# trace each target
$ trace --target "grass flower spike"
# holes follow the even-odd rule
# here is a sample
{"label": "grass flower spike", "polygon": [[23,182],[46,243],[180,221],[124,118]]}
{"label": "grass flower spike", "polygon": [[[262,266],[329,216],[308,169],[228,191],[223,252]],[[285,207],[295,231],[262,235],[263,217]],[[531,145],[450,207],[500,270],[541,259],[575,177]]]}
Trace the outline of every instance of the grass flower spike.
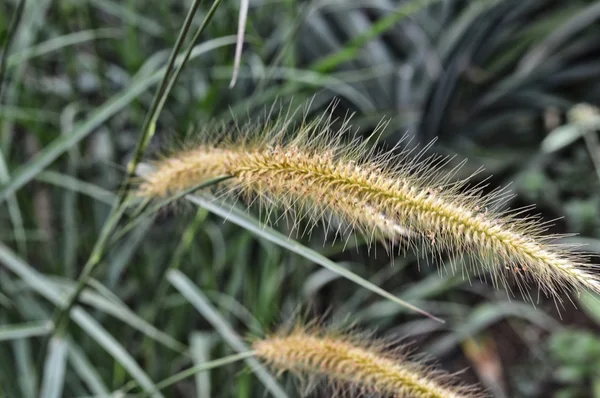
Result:
{"label": "grass flower spike", "polygon": [[279,371],[288,371],[311,377],[322,377],[342,390],[347,390],[348,386],[363,392],[403,398],[439,398],[482,397],[476,388],[456,385],[450,376],[416,362],[409,361],[405,355],[385,353],[377,343],[365,343],[364,339],[344,335],[328,336],[322,333],[296,329],[290,333],[278,335],[254,343],[253,348],[257,356]]}
{"label": "grass flower spike", "polygon": [[331,132],[332,120],[324,118],[319,121],[301,125],[290,138],[290,125],[284,121],[259,131],[241,132],[239,137],[227,138],[223,136],[207,140],[192,148],[174,152],[169,156],[155,162],[153,172],[140,184],[139,195],[150,198],[161,197],[188,189],[208,179],[222,175],[234,176],[224,183],[224,189],[258,201],[268,209],[279,208],[305,219],[310,226],[322,221],[337,220],[332,225],[342,225],[362,233],[372,240],[401,241],[409,247],[431,254],[434,259],[449,253],[452,258],[465,258],[470,267],[490,271],[492,284],[510,289],[509,279],[514,279],[519,290],[527,297],[531,281],[535,282],[546,294],[558,298],[561,291],[589,289],[600,293],[600,279],[586,259],[567,246],[554,242],[559,237],[545,234],[548,225],[537,218],[519,217],[524,210],[500,210],[508,197],[502,190],[483,195],[481,187],[469,187],[469,180],[451,181],[457,170],[443,172],[447,160],[406,152],[378,153],[364,141],[342,142],[348,127],[346,123],[336,132]]}

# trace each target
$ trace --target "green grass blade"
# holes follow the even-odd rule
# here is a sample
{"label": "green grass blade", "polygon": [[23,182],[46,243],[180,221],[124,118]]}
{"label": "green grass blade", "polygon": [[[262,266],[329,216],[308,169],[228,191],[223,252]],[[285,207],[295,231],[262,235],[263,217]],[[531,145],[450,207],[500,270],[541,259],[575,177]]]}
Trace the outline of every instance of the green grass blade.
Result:
{"label": "green grass blade", "polygon": [[[7,31],[3,36],[3,41],[0,45],[0,49],[2,53],[0,60],[0,104],[4,103],[4,84],[10,50],[21,22],[24,13],[26,2],[25,0],[20,0],[16,8]],[[22,253],[26,253],[26,241],[23,223],[23,219],[17,199],[13,196],[8,196],[8,209],[10,217],[14,230],[14,235],[18,245],[19,249]],[[0,151],[0,184],[5,184],[10,178],[8,167],[1,150]]]}
{"label": "green grass blade", "polygon": [[[109,353],[138,383],[146,392],[155,392],[155,386],[149,377],[135,361],[133,357],[120,345],[116,339],[112,336],[96,321],[86,312],[81,307],[75,307],[69,314],[72,319],[93,339]],[[56,307],[61,307],[67,305],[67,299],[65,294],[51,283],[42,275],[18,257],[7,247],[0,243],[0,262],[8,269],[20,277],[27,285],[53,303]]]}
{"label": "green grass blade", "polygon": [[517,70],[515,75],[522,76],[531,73],[538,67],[561,45],[566,43],[581,31],[600,20],[600,2],[593,2],[586,7],[582,7],[580,11],[556,29],[542,42],[533,48],[523,57]]}
{"label": "green grass blade", "polygon": [[[200,332],[194,332],[191,336],[190,349],[194,364],[194,368],[200,367],[210,362],[210,350],[212,345],[211,343],[213,335],[212,333]],[[211,398],[211,380],[208,371],[210,369],[204,369],[204,371],[195,373],[195,381],[197,398]]]}
{"label": "green grass blade", "polygon": [[[24,255],[26,254],[27,248],[26,242],[27,242],[26,234],[24,226],[23,217],[19,204],[15,195],[9,195],[7,198],[8,213],[13,227],[13,232],[14,238],[17,243],[17,247],[20,253]],[[0,185],[10,181],[10,176],[6,161],[1,150],[0,153]]]}
{"label": "green grass blade", "polygon": [[25,7],[26,0],[20,0],[15,10],[15,12],[5,35],[3,35],[4,39],[0,46],[2,52],[2,56],[0,59],[0,103],[3,103],[4,82],[8,61],[11,46],[14,39],[22,17]]}
{"label": "green grass blade", "polygon": [[460,316],[455,325],[448,334],[439,338],[430,344],[427,351],[438,356],[442,355],[466,339],[477,334],[499,320],[506,318],[520,318],[545,330],[552,330],[559,326],[558,322],[550,316],[526,303],[512,302],[504,301],[506,302],[493,302],[481,304],[474,308],[465,316]]}
{"label": "green grass blade", "polygon": [[[85,121],[81,123],[68,135],[56,139],[42,150],[34,159],[20,167],[9,182],[0,188],[0,202],[6,200],[6,198],[31,181],[49,165],[68,150],[90,134],[117,113],[121,111],[135,99],[149,88],[160,81],[167,68],[161,68],[160,70],[145,78],[136,81],[102,105]],[[235,43],[235,36],[226,36],[197,45],[189,58],[194,58],[214,49]]]}
{"label": "green grass blade", "polygon": [[[58,308],[55,315],[56,329],[57,334],[65,333],[68,323],[69,318],[67,314],[75,303],[88,282],[96,266],[101,262],[118,223],[127,208],[127,201],[122,206],[117,203],[113,206],[113,210],[104,224],[101,231],[100,236],[97,240],[91,253],[79,276],[77,284],[74,290],[67,300],[64,308]],[[193,188],[193,190],[203,188],[212,185],[230,177],[226,176],[221,176],[204,182]]]}
{"label": "green grass blade", "polygon": [[10,182],[3,186],[0,192],[0,201],[5,200],[7,196],[12,194],[33,179],[49,165],[65,152],[87,136],[111,117],[123,109],[142,93],[154,84],[160,79],[160,75],[156,74],[144,80],[136,82],[101,106],[84,122],[78,125],[71,134],[56,139],[42,150],[34,159],[20,167],[16,172]]}
{"label": "green grass blade", "polygon": [[26,108],[15,106],[4,105],[0,105],[0,119],[6,118],[10,118],[12,120],[31,121],[48,122],[54,123],[58,122],[60,117],[59,113],[43,110],[32,108]]}
{"label": "green grass blade", "polygon": [[[106,296],[87,289],[80,295],[80,301],[85,304],[102,312],[122,321],[133,329],[138,330],[149,338],[154,340],[168,348],[183,355],[188,355],[186,346],[169,335],[161,331],[135,313],[124,303],[117,296]],[[72,282],[58,283],[48,280],[47,283],[54,285],[62,291],[67,291],[70,295],[75,288],[75,283]],[[94,283],[95,286],[100,283]]]}
{"label": "green grass blade", "polygon": [[[167,274],[167,279],[204,317],[215,329],[229,345],[239,353],[244,353],[250,351],[242,339],[212,305],[200,290],[184,274],[177,270],[169,270]],[[254,358],[246,358],[245,361],[265,386],[274,396],[282,398],[287,396],[272,375]]]}
{"label": "green grass blade", "polygon": [[[156,108],[151,116],[150,125],[152,131],[154,131],[155,125],[167,99],[183,68],[190,57],[195,42],[199,40],[201,35],[212,19],[219,5],[221,4],[222,0],[215,0],[213,4],[207,13],[201,25],[191,40],[189,45],[184,54],[181,62],[177,65],[165,87],[160,97]],[[141,157],[134,162],[130,168],[131,175],[134,174]]]}
{"label": "green grass blade", "polygon": [[335,53],[324,58],[311,65],[311,69],[323,73],[330,71],[342,63],[352,60],[358,56],[363,46],[367,43],[390,29],[401,20],[414,14],[433,3],[441,1],[442,0],[414,0],[403,4],[394,12],[374,23],[369,31],[355,37],[344,47]]}
{"label": "green grass blade", "polygon": [[[206,371],[237,362],[254,356],[254,351],[247,351],[214,360],[197,365],[175,374],[163,380],[156,384],[157,389],[161,390],[188,378]],[[111,396],[121,397],[123,393],[126,394],[135,387],[133,383],[129,383],[120,389]],[[140,397],[140,395],[136,395],[136,397]]]}
{"label": "green grass blade", "polygon": [[51,286],[41,274],[28,264],[21,259],[9,248],[0,242],[0,263],[7,269],[16,275],[35,291],[56,305],[60,305],[64,298],[61,293],[61,292]]}
{"label": "green grass blade", "polygon": [[72,311],[72,316],[74,321],[93,339],[109,353],[138,383],[144,391],[152,394],[157,397],[162,397],[157,388],[149,377],[126,349],[109,333],[95,320],[88,314],[79,307],[75,307]]}
{"label": "green grass blade", "polygon": [[[59,334],[65,332],[69,319],[67,315],[73,305],[89,279],[104,256],[109,243],[109,238],[112,233],[118,224],[127,207],[130,180],[137,167],[137,164],[142,156],[154,130],[154,126],[151,122],[148,127],[142,129],[142,133],[138,141],[132,160],[129,162],[127,176],[125,177],[118,194],[116,202],[113,206],[102,228],[101,233],[95,244],[93,249],[80,274],[78,280],[78,285],[73,294],[67,301],[65,308],[58,310],[56,316],[56,332]],[[155,113],[160,100],[159,94],[162,90],[168,77],[171,66],[171,61],[165,69],[161,85],[156,94],[151,109],[145,119],[152,121]],[[182,63],[189,59],[191,54],[186,53],[183,58]],[[178,40],[178,46],[185,33],[182,31]],[[0,200],[2,199],[0,190]],[[173,62],[176,63],[177,59]]]}
{"label": "green grass blade", "polygon": [[442,60],[446,59],[457,46],[461,38],[465,33],[478,19],[482,19],[481,16],[485,11],[496,5],[500,0],[480,0],[476,1],[470,2],[451,23],[445,30],[444,34],[440,39],[437,45],[437,52]]}
{"label": "green grass blade", "polygon": [[86,304],[118,319],[125,323],[134,329],[139,331],[150,338],[155,340],[165,346],[183,355],[187,355],[187,347],[178,341],[147,322],[139,316],[122,302],[114,302],[90,291],[84,291],[81,296],[81,301]]}
{"label": "green grass blade", "polygon": [[12,366],[18,375],[16,381],[20,391],[20,396],[23,398],[35,398],[39,397],[38,388],[38,371],[35,365],[35,361],[31,341],[27,339],[12,340],[12,344],[14,359]]}
{"label": "green grass blade", "polygon": [[108,14],[120,19],[127,25],[136,26],[140,28],[140,30],[153,36],[159,37],[164,34],[164,30],[160,24],[140,14],[134,12],[126,6],[124,2],[117,2],[110,0],[86,0],[92,5]]}
{"label": "green grass blade", "polygon": [[49,170],[47,171],[43,171],[34,177],[36,180],[42,182],[87,196],[97,201],[108,205],[112,205],[116,198],[115,194],[110,191],[88,182],[80,180],[72,176],[62,173]]}
{"label": "green grass blade", "polygon": [[586,314],[600,326],[600,295],[593,293],[589,291],[583,291],[578,298],[578,302],[580,303],[581,307]]}
{"label": "green grass blade", "polygon": [[68,345],[66,340],[58,337],[53,337],[50,341],[48,350],[49,350],[44,366],[43,379],[40,395],[41,398],[61,398],[65,379],[65,374],[67,359]]}
{"label": "green grass blade", "polygon": [[109,390],[102,380],[101,376],[99,375],[98,371],[85,355],[84,351],[77,347],[73,344],[69,344],[69,360],[71,364],[71,367],[92,393],[97,396],[108,397],[109,395]]}
{"label": "green grass blade", "polygon": [[320,254],[289,238],[277,231],[265,225],[261,225],[259,221],[251,217],[236,207],[224,206],[215,200],[209,200],[199,196],[188,195],[187,199],[193,203],[204,208],[217,215],[247,230],[257,236],[265,239],[301,256],[338,274],[362,287],[371,291],[376,294],[381,296],[411,310],[436,320],[443,323],[444,321],[424,311],[409,303],[402,300],[354,273],[328,259]]}
{"label": "green grass blade", "polygon": [[246,26],[247,19],[249,6],[249,0],[240,0],[240,9],[238,19],[238,25],[237,38],[234,61],[234,66],[229,88],[233,88],[235,85],[240,67],[243,46]]}
{"label": "green grass blade", "polygon": [[118,240],[142,222],[153,216],[163,208],[177,201],[191,193],[220,183],[232,177],[224,175],[213,178],[203,182],[193,187],[187,189],[183,191],[158,202],[151,207],[142,209],[142,211],[138,212],[133,220],[118,231],[112,239],[113,242]]}
{"label": "green grass blade", "polygon": [[[362,92],[351,85],[349,81],[369,80],[378,75],[371,70],[366,70],[352,79],[348,78],[339,78],[333,74],[320,73],[310,70],[292,68],[276,67],[269,69],[269,76],[262,79],[284,80],[289,83],[297,83],[301,87],[323,87],[335,94],[349,99],[360,109],[365,112],[374,112],[376,108],[375,104],[365,95]],[[215,69],[214,76],[220,79],[231,79],[231,68],[224,68],[222,69]],[[242,77],[250,79],[255,79],[251,71],[247,72],[243,70],[237,72],[236,80]]]}
{"label": "green grass blade", "polygon": [[[67,277],[72,278],[76,276],[77,249],[80,239],[80,233],[81,227],[79,221],[79,216],[77,211],[78,197],[77,192],[73,190],[67,190],[62,193],[62,207],[63,245],[63,259],[62,274]],[[63,135],[67,132],[72,131],[76,115],[78,111],[78,105],[76,102],[66,106],[61,115],[61,132]],[[77,175],[78,165],[80,158],[76,147],[69,149],[66,161],[66,175]]]}
{"label": "green grass blade", "polygon": [[[200,5],[201,0],[194,0],[189,9],[170,56],[160,85],[154,95],[150,109],[146,115],[140,133],[132,158],[128,166],[128,173],[125,179],[119,196],[124,197],[129,187],[129,182],[135,171],[155,131],[156,126],[156,122],[172,87],[177,79],[179,73],[182,69],[189,59],[196,36],[193,40],[189,47],[186,51],[180,64],[176,66],[176,60],[178,52],[182,47],[195,15]],[[212,7],[200,29],[203,30],[205,24],[211,17]],[[219,4],[221,0],[218,0],[214,2]]]}
{"label": "green grass blade", "polygon": [[[154,217],[152,217],[143,222],[129,235],[126,238],[119,242],[119,247],[111,255],[108,264],[106,285],[108,290],[116,288],[120,280],[123,273],[131,262],[139,248],[144,242],[148,232],[150,231],[154,221]],[[93,279],[89,282],[93,284]]]}
{"label": "green grass blade", "polygon": [[8,58],[7,63],[7,67],[16,67],[26,61],[51,53],[69,46],[73,46],[95,40],[117,38],[122,34],[118,29],[110,28],[104,28],[95,30],[86,30],[68,34],[57,37],[12,54]]}
{"label": "green grass blade", "polygon": [[250,358],[254,355],[255,352],[249,351],[232,355],[211,361],[200,364],[179,373],[157,383],[157,388],[163,389],[184,379],[212,369],[231,364],[242,360],[246,360]]}
{"label": "green grass blade", "polygon": [[[86,356],[81,348],[71,339],[68,340],[69,358],[72,366],[71,368],[80,378],[92,393],[105,397],[109,395],[109,390],[105,385],[97,371]],[[32,341],[25,339],[13,340],[14,350],[14,354],[16,361],[15,367],[19,374],[24,376],[19,378],[23,398],[29,398],[38,397],[35,370],[33,357],[29,343]],[[20,294],[17,306],[21,307],[21,312],[25,317],[48,318],[52,313],[42,308],[32,295],[24,294]],[[15,291],[22,293],[22,287],[15,287]]]}
{"label": "green grass blade", "polygon": [[0,329],[0,341],[27,338],[37,336],[41,336],[49,334],[53,330],[53,326],[52,322],[46,321],[42,321],[38,322],[33,322],[20,324],[1,326]]}

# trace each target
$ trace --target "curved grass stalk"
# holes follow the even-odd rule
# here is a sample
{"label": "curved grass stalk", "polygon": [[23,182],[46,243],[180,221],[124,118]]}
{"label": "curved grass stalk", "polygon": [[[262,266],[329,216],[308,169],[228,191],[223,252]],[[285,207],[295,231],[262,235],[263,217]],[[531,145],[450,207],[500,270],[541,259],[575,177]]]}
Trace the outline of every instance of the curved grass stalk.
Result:
{"label": "curved grass stalk", "polygon": [[490,271],[493,285],[511,289],[510,280],[515,280],[519,290],[527,299],[530,282],[535,282],[544,293],[560,301],[560,293],[573,289],[579,292],[585,289],[600,292],[600,279],[585,257],[575,251],[573,247],[556,243],[558,236],[545,235],[548,225],[535,217],[519,217],[530,209],[500,210],[509,196],[501,190],[484,195],[481,187],[469,187],[469,179],[451,182],[456,171],[442,172],[447,160],[433,157],[425,158],[423,152],[412,158],[409,153],[377,153],[364,142],[341,143],[343,134],[348,128],[346,122],[337,133],[330,133],[331,121],[323,119],[310,124],[302,124],[291,140],[284,137],[289,127],[287,121],[257,132],[243,132],[240,138],[229,139],[222,137],[210,140],[190,149],[177,151],[155,163],[155,171],[139,185],[138,195],[150,198],[163,197],[189,188],[201,181],[220,175],[234,176],[223,184],[224,189],[258,201],[267,209],[279,208],[296,215],[295,226],[305,217],[312,226],[323,220],[341,220],[352,230],[361,232],[372,241],[377,239],[394,243],[399,241],[436,259],[448,252],[453,258],[466,258],[468,266]]}

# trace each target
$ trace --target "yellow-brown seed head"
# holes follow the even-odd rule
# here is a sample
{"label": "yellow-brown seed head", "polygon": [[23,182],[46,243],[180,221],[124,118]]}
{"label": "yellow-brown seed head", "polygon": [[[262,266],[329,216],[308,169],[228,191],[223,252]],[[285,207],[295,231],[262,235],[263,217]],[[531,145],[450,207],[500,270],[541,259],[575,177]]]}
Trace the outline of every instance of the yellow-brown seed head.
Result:
{"label": "yellow-brown seed head", "polygon": [[451,174],[442,171],[439,158],[412,160],[407,154],[395,155],[391,153],[377,154],[363,143],[342,144],[342,134],[328,134],[329,124],[323,122],[300,126],[294,139],[285,141],[280,127],[260,139],[239,138],[214,145],[205,143],[191,149],[176,152],[154,164],[155,170],[139,187],[139,195],[150,198],[159,197],[189,189],[208,179],[223,175],[234,176],[223,184],[225,189],[250,198],[258,198],[261,204],[299,215],[315,226],[319,220],[341,220],[352,229],[365,235],[369,240],[408,241],[411,248],[415,241],[425,246],[424,251],[437,258],[445,253],[467,259],[472,267],[490,271],[493,285],[509,286],[508,279],[514,279],[525,297],[532,280],[547,294],[559,299],[560,291],[572,289],[579,291],[587,289],[600,293],[600,279],[593,266],[569,247],[553,243],[557,236],[545,236],[545,224],[534,218],[518,218],[519,211],[508,212],[500,209],[504,195],[500,192],[484,195],[479,191],[466,189],[468,181],[451,182]]}
{"label": "yellow-brown seed head", "polygon": [[401,398],[440,398],[483,397],[482,393],[476,388],[459,385],[448,375],[416,362],[410,361],[406,356],[396,352],[394,356],[387,354],[375,343],[370,343],[362,339],[341,335],[328,335],[321,331],[307,331],[298,328],[289,333],[279,334],[254,343],[253,348],[258,357],[280,371],[288,371],[304,375],[324,378],[330,383],[336,384],[342,389],[354,388],[360,391],[376,392],[384,396],[390,395]]}

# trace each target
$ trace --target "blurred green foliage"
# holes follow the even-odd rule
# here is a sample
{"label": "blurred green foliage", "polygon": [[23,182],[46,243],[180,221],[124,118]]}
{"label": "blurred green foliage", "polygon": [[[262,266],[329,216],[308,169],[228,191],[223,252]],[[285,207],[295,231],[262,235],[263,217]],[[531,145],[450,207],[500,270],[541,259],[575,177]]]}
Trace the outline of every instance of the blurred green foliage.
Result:
{"label": "blurred green foliage", "polygon": [[[471,282],[438,270],[423,259],[386,253],[384,247],[366,248],[359,237],[343,242],[318,228],[310,235],[292,236],[313,253],[322,253],[340,266],[404,300],[447,320],[445,325],[417,315],[297,255],[186,202],[140,217],[128,210],[109,244],[108,252],[82,294],[65,338],[53,337],[52,314],[73,290],[111,209],[169,55],[192,1],[102,0],[7,0],[0,2],[0,55],[5,62],[0,118],[0,397],[102,396],[127,387],[138,393],[181,371],[234,353],[231,342],[262,335],[302,313],[415,341],[416,350],[433,355],[447,371],[468,370],[462,374],[466,381],[479,382],[477,365],[461,352],[461,342],[480,333],[494,338],[503,372],[495,383],[506,396],[554,396],[551,378],[572,374],[587,382],[576,386],[563,379],[562,391],[591,397],[598,377],[590,365],[598,362],[598,327],[566,299],[561,305],[541,297],[534,308],[474,277]],[[549,233],[580,233],[569,240],[600,253],[600,148],[597,127],[584,126],[568,112],[578,105],[600,106],[600,2],[588,0],[455,0],[251,1],[239,82],[229,90],[240,1],[226,0],[218,8],[166,102],[147,159],[194,136],[216,119],[227,126],[252,120],[262,122],[275,102],[283,109],[309,103],[308,116],[319,115],[334,98],[339,99],[336,115],[352,114],[360,134],[369,134],[384,116],[390,121],[378,145],[389,148],[407,136],[421,146],[438,137],[432,151],[470,159],[456,178],[467,176],[482,165],[487,168],[474,181],[489,178],[490,189],[511,183],[517,195],[511,207],[536,203],[545,220],[561,217]],[[262,397],[268,387],[242,362],[216,367],[163,388],[163,396]],[[216,310],[227,329],[216,329],[203,312],[166,277],[184,274]],[[203,1],[190,30],[198,29],[211,4]],[[21,4],[25,6],[6,52],[10,25]],[[284,391],[298,391],[292,378],[277,378]],[[288,234],[284,220],[274,227]],[[543,365],[551,360],[561,365],[556,369]],[[538,364],[521,372],[520,364]]]}
{"label": "blurred green foliage", "polygon": [[579,330],[564,330],[553,334],[548,343],[551,356],[557,365],[553,373],[556,382],[564,385],[556,392],[555,397],[566,398],[586,396],[592,390],[592,397],[600,397],[600,339],[597,334]]}

